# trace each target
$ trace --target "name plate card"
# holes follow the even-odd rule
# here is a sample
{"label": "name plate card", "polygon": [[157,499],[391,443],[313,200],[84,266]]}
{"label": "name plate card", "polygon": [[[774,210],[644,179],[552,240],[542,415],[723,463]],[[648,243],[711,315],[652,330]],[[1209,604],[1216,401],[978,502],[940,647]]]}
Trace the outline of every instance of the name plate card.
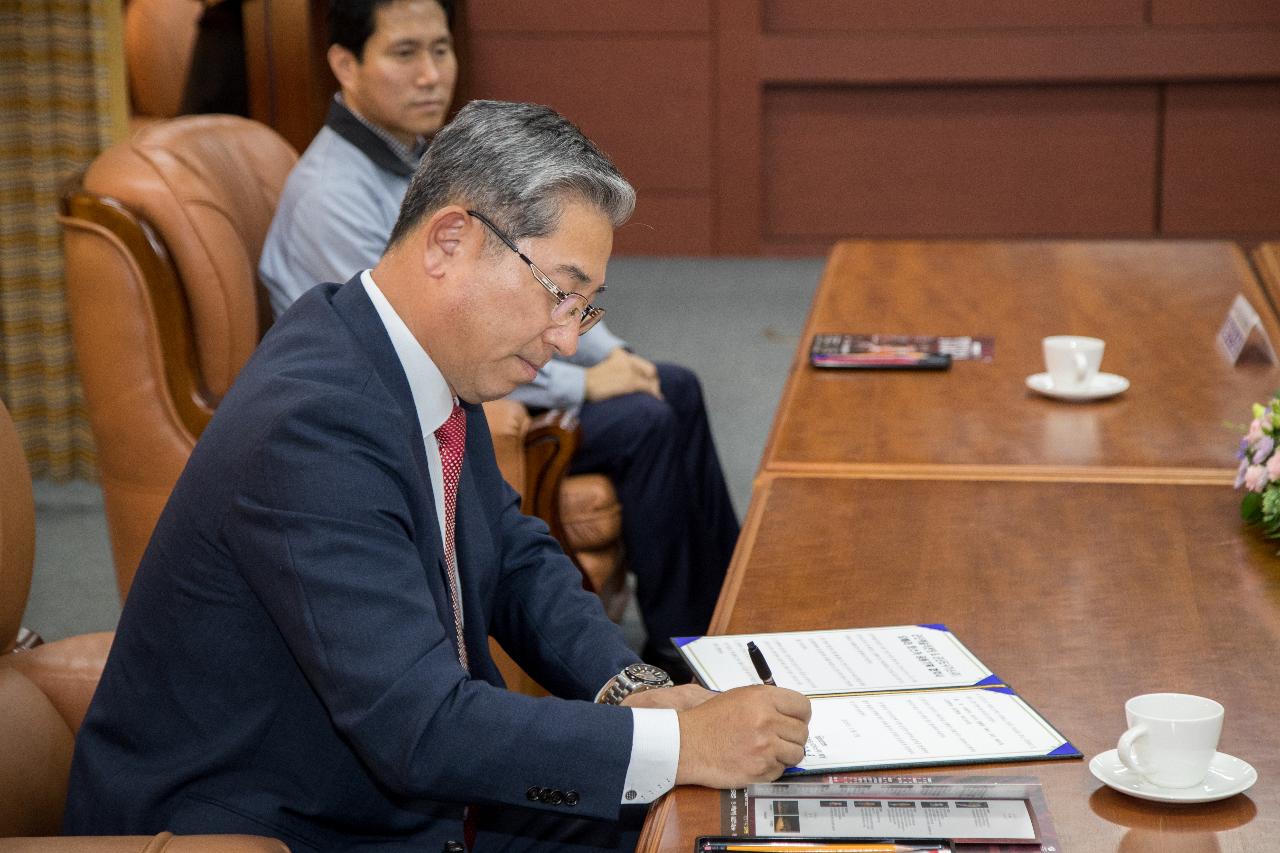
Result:
{"label": "name plate card", "polygon": [[1231,364],[1237,364],[1242,353],[1251,340],[1256,340],[1257,344],[1267,356],[1268,362],[1274,365],[1277,361],[1276,352],[1264,328],[1259,315],[1243,294],[1239,294],[1233,302],[1217,337],[1218,345]]}

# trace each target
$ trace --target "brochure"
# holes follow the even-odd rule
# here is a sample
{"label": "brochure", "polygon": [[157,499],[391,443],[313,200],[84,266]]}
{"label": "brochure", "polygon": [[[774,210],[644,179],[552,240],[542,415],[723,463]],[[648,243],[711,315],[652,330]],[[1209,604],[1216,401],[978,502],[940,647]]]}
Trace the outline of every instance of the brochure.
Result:
{"label": "brochure", "polygon": [[896,840],[899,844],[933,840],[949,843],[955,851],[1057,851],[1060,847],[1041,785],[1035,777],[943,775],[909,776],[859,776],[835,775],[820,781],[786,781],[721,792],[721,838],[755,838],[769,841],[839,839],[846,841]]}
{"label": "brochure", "polygon": [[810,361],[813,366],[821,368],[862,369],[903,369],[932,370],[947,369],[952,361],[971,360],[989,362],[993,359],[994,339],[990,337],[956,336],[933,336],[841,333],[815,335],[810,349]]}

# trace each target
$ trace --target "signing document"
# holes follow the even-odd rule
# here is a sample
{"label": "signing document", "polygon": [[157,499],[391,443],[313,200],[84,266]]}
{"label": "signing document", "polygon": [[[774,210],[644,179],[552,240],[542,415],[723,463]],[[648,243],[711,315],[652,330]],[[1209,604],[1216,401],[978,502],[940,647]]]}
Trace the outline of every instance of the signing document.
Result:
{"label": "signing document", "polygon": [[876,628],[683,638],[673,640],[701,682],[717,692],[760,682],[746,645],[752,641],[768,662],[777,685],[809,695],[813,703],[805,759],[792,773],[1078,757],[1082,754],[958,640],[944,625],[932,624]]}

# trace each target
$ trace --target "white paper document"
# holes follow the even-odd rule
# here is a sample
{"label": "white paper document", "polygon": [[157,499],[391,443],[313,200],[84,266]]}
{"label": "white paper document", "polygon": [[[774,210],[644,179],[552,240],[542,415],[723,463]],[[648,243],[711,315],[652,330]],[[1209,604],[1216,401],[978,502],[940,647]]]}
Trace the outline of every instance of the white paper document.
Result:
{"label": "white paper document", "polygon": [[1064,739],[1047,721],[1007,688],[992,689],[976,688],[899,693],[863,694],[814,698],[804,761],[791,772],[809,772],[857,767],[868,768],[937,765],[1046,757],[1063,747]]}
{"label": "white paper document", "polygon": [[[1078,757],[1082,754],[974,655],[942,624],[924,624],[873,628],[675,638],[675,643],[701,682],[711,690],[723,691],[760,683],[766,667],[777,685],[806,694],[813,702],[805,760],[788,774]],[[765,660],[758,671],[748,651],[748,642],[754,643]]]}
{"label": "white paper document", "polygon": [[988,680],[993,675],[945,626],[911,625],[877,628],[701,637],[677,642],[680,650],[705,686],[717,692],[761,682],[746,651],[746,642],[754,641],[770,665],[776,684],[811,696],[836,693],[969,686]]}

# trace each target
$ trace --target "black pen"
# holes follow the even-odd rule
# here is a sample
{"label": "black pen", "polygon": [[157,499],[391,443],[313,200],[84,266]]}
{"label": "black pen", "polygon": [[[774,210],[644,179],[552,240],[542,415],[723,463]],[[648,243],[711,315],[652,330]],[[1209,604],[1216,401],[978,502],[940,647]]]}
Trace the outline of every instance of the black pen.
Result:
{"label": "black pen", "polygon": [[753,641],[747,641],[747,648],[749,656],[757,673],[763,684],[772,686],[776,686],[771,670],[762,653]]}

